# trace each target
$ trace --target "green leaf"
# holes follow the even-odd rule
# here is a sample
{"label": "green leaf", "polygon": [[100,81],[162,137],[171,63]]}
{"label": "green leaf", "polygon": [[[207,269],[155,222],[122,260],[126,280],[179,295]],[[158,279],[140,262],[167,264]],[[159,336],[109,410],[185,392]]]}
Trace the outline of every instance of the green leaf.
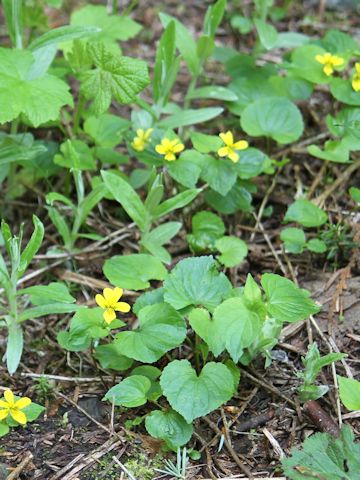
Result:
{"label": "green leaf", "polygon": [[213,135],[209,135],[193,131],[190,135],[192,143],[195,149],[201,153],[215,152],[221,147],[223,143],[220,137]]}
{"label": "green leaf", "polygon": [[163,26],[167,27],[172,20],[175,24],[176,30],[176,45],[184,59],[186,63],[189,70],[193,76],[197,75],[199,70],[199,62],[197,54],[196,44],[192,37],[184,25],[174,17],[171,16],[164,13],[159,13],[160,19]]}
{"label": "green leaf", "polygon": [[201,189],[188,189],[178,194],[173,197],[166,200],[157,207],[156,208],[153,214],[155,220],[156,219],[166,215],[172,211],[183,207],[189,204],[193,200],[195,199],[197,195],[201,192]]}
{"label": "green leaf", "polygon": [[20,0],[2,0],[3,10],[9,35],[11,39],[12,43],[16,48],[21,49],[22,47],[23,21],[23,2]]}
{"label": "green leaf", "polygon": [[161,99],[163,105],[167,102],[169,94],[174,83],[175,82],[179,67],[179,59],[176,58],[176,47],[175,36],[176,32],[175,27],[175,23],[171,21],[166,28],[160,39],[156,52],[153,82],[153,91],[154,99],[157,103]]}
{"label": "green leaf", "polygon": [[219,336],[223,338],[224,346],[229,353],[234,362],[238,362],[244,352],[244,350],[252,344],[258,336],[262,327],[262,323],[258,314],[248,309],[245,304],[244,300],[240,297],[236,297],[226,300],[214,310],[213,320]]}
{"label": "green leaf", "polygon": [[73,242],[72,239],[72,234],[68,225],[65,219],[59,212],[55,207],[49,207],[48,210],[50,219],[56,227],[57,230],[60,235],[61,236],[65,246],[69,248],[71,247]]}
{"label": "green leaf", "polygon": [[194,89],[188,96],[189,99],[212,99],[226,101],[236,101],[238,98],[234,92],[228,88],[215,85],[210,86],[206,86]]}
{"label": "green leaf", "polygon": [[109,344],[101,345],[97,346],[94,353],[94,357],[98,360],[102,368],[107,369],[111,369],[117,371],[124,371],[129,369],[133,365],[133,360],[123,355],[123,353],[117,344],[115,342]]}
{"label": "green leaf", "polygon": [[137,315],[139,314],[140,310],[146,306],[164,302],[163,291],[163,287],[162,287],[155,289],[142,293],[137,299],[134,305],[133,306],[133,312]]}
{"label": "green leaf", "polygon": [[204,19],[203,31],[204,35],[211,37],[209,38],[214,38],[216,31],[222,20],[224,15],[225,9],[228,0],[217,0],[215,3],[209,6],[206,12]]}
{"label": "green leaf", "polygon": [[48,303],[52,301],[60,303],[73,303],[77,300],[69,293],[68,287],[63,283],[59,282],[52,282],[47,285],[38,285],[26,288],[18,291],[16,295],[21,295],[25,294],[30,295],[30,301],[35,305],[40,305]]}
{"label": "green leaf", "polygon": [[118,256],[114,256],[107,260],[105,262],[103,269],[105,275],[111,284],[122,288],[126,288],[132,290],[142,290],[150,287],[149,280],[164,280],[167,275],[167,271],[159,259],[147,254],[130,254],[132,255]]}
{"label": "green leaf", "polygon": [[291,480],[308,480],[312,479],[331,480],[356,480],[359,478],[360,464],[360,443],[355,443],[353,434],[350,427],[346,425],[342,429],[340,438],[336,438],[326,433],[318,433],[306,439],[302,446],[301,450],[294,448],[291,451],[291,456],[282,460],[282,465],[285,475]]}
{"label": "green leaf", "polygon": [[257,100],[246,107],[242,113],[241,120],[241,126],[246,133],[252,136],[266,136],[272,138],[281,144],[286,144],[297,140],[302,135],[304,126],[301,113],[297,107],[288,99],[281,97],[268,97]]}
{"label": "green leaf", "polygon": [[[4,436],[9,433],[10,429],[9,425],[8,425],[4,422],[0,422],[0,438]],[[7,475],[7,471],[5,471],[5,475]],[[0,472],[1,474],[1,469]],[[4,478],[6,478],[5,476]]]}
{"label": "green leaf", "polygon": [[309,296],[309,292],[296,286],[293,282],[279,275],[273,274],[264,274],[261,279],[261,283],[267,298],[267,307],[268,313],[277,319],[284,322],[293,322],[303,320],[316,313],[321,309]]}
{"label": "green leaf", "polygon": [[357,203],[360,204],[360,188],[355,187],[351,187],[349,190],[350,195],[353,200]]}
{"label": "green leaf", "polygon": [[[46,409],[42,406],[36,403],[32,402],[32,403],[23,409],[22,410],[25,414],[27,418],[28,422],[32,422],[36,420],[45,410]],[[17,401],[20,397],[15,397]]]}
{"label": "green leaf", "polygon": [[46,147],[38,142],[34,142],[34,137],[30,134],[26,134],[22,133],[21,135],[0,135],[0,166],[2,169],[1,175],[6,168],[6,164],[14,162],[21,162],[34,160],[38,156],[46,151]]}
{"label": "green leaf", "polygon": [[202,169],[203,159],[203,155],[202,155],[194,150],[187,150],[182,153],[176,161],[170,162],[167,166],[167,170],[171,177],[175,179],[179,183],[190,189],[195,187],[200,175]]}
{"label": "green leaf", "polygon": [[87,99],[93,100],[93,107],[97,116],[107,111],[113,98],[118,102],[122,104],[127,104],[133,102],[138,94],[149,84],[149,77],[146,63],[140,60],[122,56],[117,56],[103,44],[89,44],[88,49],[92,62],[95,68],[84,72],[81,77],[81,90]]}
{"label": "green leaf", "polygon": [[333,80],[323,72],[323,65],[316,60],[316,55],[322,55],[326,53],[324,49],[317,45],[305,45],[293,50],[291,58],[292,62],[289,68],[293,75],[297,77],[302,78],[310,82],[317,84],[330,83],[328,82]]}
{"label": "green leaf", "polygon": [[120,143],[121,139],[121,134],[127,130],[130,125],[129,121],[118,116],[110,114],[104,114],[97,117],[88,117],[84,123],[84,130],[95,142],[98,146],[110,148],[114,147]]}
{"label": "green leaf", "polygon": [[235,266],[242,262],[248,253],[248,249],[246,243],[242,240],[236,237],[232,236],[224,236],[216,241],[215,246],[217,250],[221,253],[217,258],[224,266],[230,268]]}
{"label": "green leaf", "polygon": [[318,254],[325,253],[327,249],[327,246],[325,242],[319,239],[315,238],[314,239],[310,239],[306,244],[307,249],[315,253],[320,253]]}
{"label": "green leaf", "polygon": [[359,50],[359,45],[357,41],[351,36],[339,30],[331,29],[325,32],[325,34],[321,41],[322,44],[325,49],[326,50],[335,54],[345,55],[348,54],[352,55]]}
{"label": "green leaf", "polygon": [[205,257],[189,258],[180,261],[167,278],[164,283],[164,297],[166,302],[171,304],[175,309],[179,310],[191,305],[196,306],[200,305],[210,310],[216,307],[231,290],[231,284],[225,275],[217,270],[216,262],[212,256],[203,256]]}
{"label": "green leaf", "polygon": [[101,173],[104,183],[117,202],[119,202],[126,212],[142,231],[146,230],[150,222],[149,214],[147,210],[136,192],[127,181],[124,180],[119,176],[109,172],[103,171]]}
{"label": "green leaf", "polygon": [[257,149],[253,148],[248,148],[240,154],[238,162],[234,165],[237,172],[239,178],[244,179],[249,179],[258,175],[262,173],[264,169],[269,163],[269,158],[264,153]]}
{"label": "green leaf", "polygon": [[175,360],[168,364],[164,369],[160,379],[160,383],[164,393],[172,408],[182,415],[189,424],[196,418],[206,415],[220,406],[231,398],[234,392],[234,383],[232,375],[226,366],[220,363],[211,362],[207,363],[198,376],[188,360]]}
{"label": "green leaf", "polygon": [[307,148],[308,152],[313,156],[319,158],[323,160],[335,162],[340,163],[349,163],[349,149],[345,139],[339,141],[335,140],[330,140],[325,142],[325,146],[323,150],[316,145],[309,145]]}
{"label": "green leaf", "polygon": [[[34,127],[51,120],[57,120],[61,107],[73,104],[68,85],[57,77],[47,74],[34,78],[29,78],[30,71],[34,62],[33,54],[29,51],[23,50],[12,50],[0,47],[0,102],[2,106],[0,113],[0,123],[10,122],[23,114]],[[16,101],[14,101],[14,92],[16,92]]]}
{"label": "green leaf", "polygon": [[133,369],[130,375],[142,375],[148,378],[151,382],[151,386],[147,394],[148,400],[155,402],[162,396],[162,392],[160,384],[157,380],[161,374],[161,370],[156,367],[149,365],[142,365]]}
{"label": "green leaf", "polygon": [[291,228],[286,228],[281,231],[280,238],[284,243],[285,250],[290,253],[297,254],[302,253],[302,252],[306,245],[306,239],[304,231],[302,229],[289,227]]}
{"label": "green leaf", "polygon": [[86,25],[72,26],[68,25],[56,28],[49,31],[32,41],[28,47],[29,50],[34,51],[49,47],[55,45],[56,47],[59,43],[73,40],[88,37],[95,34],[101,32],[101,29],[95,26],[84,26]]}
{"label": "green leaf", "polygon": [[69,169],[84,170],[95,170],[96,164],[94,156],[92,151],[88,145],[84,142],[80,140],[74,139],[69,139],[62,143],[60,147],[61,154],[56,154],[54,157],[54,163],[61,166]]}
{"label": "green leaf", "polygon": [[116,342],[121,350],[126,356],[145,363],[152,363],[156,361],[168,351],[180,345],[186,336],[186,328],[184,320],[180,314],[173,308],[165,303],[160,303],[142,308],[139,313],[139,328],[135,330],[131,331],[120,332],[116,337]]}
{"label": "green leaf", "polygon": [[214,250],[216,240],[222,237],[225,232],[225,225],[220,217],[211,212],[201,211],[195,214],[192,218],[192,233],[186,236],[192,250],[195,252],[210,250]]}
{"label": "green leaf", "polygon": [[304,226],[309,228],[314,227],[318,227],[322,225],[327,222],[327,214],[321,209],[309,200],[303,199],[297,200],[288,207],[286,214],[284,218],[284,222],[296,222]]}
{"label": "green leaf", "polygon": [[171,262],[171,255],[161,245],[167,243],[177,234],[180,229],[182,224],[179,222],[169,222],[164,224],[157,227],[150,232],[144,235],[143,236],[140,242],[141,245],[153,255],[158,258],[163,262],[167,264]]}
{"label": "green leaf", "polygon": [[70,313],[79,310],[84,309],[84,307],[80,305],[52,302],[54,303],[45,304],[23,310],[18,316],[18,321],[23,322],[27,320],[53,314],[59,314]]}
{"label": "green leaf", "polygon": [[356,106],[360,106],[360,95],[353,90],[351,83],[348,79],[344,80],[340,78],[335,78],[331,81],[330,88],[331,94],[338,100],[346,104]]}
{"label": "green leaf", "polygon": [[281,32],[277,34],[277,39],[274,46],[276,48],[283,48],[290,49],[302,46],[308,43],[311,40],[308,36],[301,33],[295,32]]}
{"label": "green leaf", "polygon": [[8,335],[6,347],[6,363],[9,374],[12,375],[15,373],[19,365],[22,354],[23,348],[23,333],[21,325],[11,322],[8,328]]}
{"label": "green leaf", "polygon": [[152,437],[164,440],[167,446],[171,449],[175,451],[180,447],[186,444],[190,439],[192,435],[193,429],[192,425],[187,423],[182,416],[173,410],[164,411],[156,410],[146,416],[145,425],[147,431]]}
{"label": "green leaf", "polygon": [[217,192],[209,190],[205,193],[205,199],[208,204],[217,211],[224,214],[232,214],[238,211],[251,212],[253,207],[251,205],[252,199],[251,195],[247,189],[243,187],[240,183],[236,183],[228,193],[228,194],[224,196]]}
{"label": "green leaf", "polygon": [[270,50],[275,47],[278,37],[278,32],[273,26],[258,18],[255,18],[254,21],[259,37],[261,43],[266,50]]}
{"label": "green leaf", "polygon": [[82,8],[78,9],[71,14],[71,26],[88,26],[97,27],[101,30],[95,35],[89,38],[90,40],[101,41],[111,45],[118,41],[125,41],[137,35],[141,29],[141,25],[130,18],[126,16],[114,15],[109,15],[106,7],[102,5],[86,5]]}
{"label": "green leaf", "polygon": [[133,375],[123,380],[118,384],[110,389],[106,394],[102,401],[108,401],[117,406],[122,406],[130,408],[141,406],[147,402],[147,393],[151,386],[151,382],[147,377],[139,375]]}
{"label": "green leaf", "polygon": [[207,108],[183,110],[170,116],[165,119],[161,120],[158,124],[159,128],[166,129],[173,129],[185,126],[192,125],[205,122],[210,120],[218,116],[223,112],[223,108],[219,107],[205,107]]}
{"label": "green leaf", "polygon": [[211,352],[217,357],[222,353],[225,348],[225,342],[223,334],[219,334],[219,330],[218,326],[215,322],[210,316],[209,312],[203,308],[194,308],[189,315],[189,323],[194,331],[208,346]]}
{"label": "green leaf", "polygon": [[21,278],[33,258],[36,254],[40,247],[44,236],[44,225],[36,215],[33,215],[33,218],[34,230],[27,245],[21,254],[20,258],[20,262],[19,269],[17,273],[17,279]]}
{"label": "green leaf", "polygon": [[221,159],[215,158],[210,155],[204,155],[204,163],[201,175],[201,177],[204,181],[208,183],[211,188],[223,196],[227,194],[235,184],[237,177],[237,173],[233,163],[229,160],[225,159]]}
{"label": "green leaf", "polygon": [[360,410],[360,382],[354,379],[340,376],[337,376],[338,381],[339,385],[339,393],[341,401],[348,410],[353,411]]}

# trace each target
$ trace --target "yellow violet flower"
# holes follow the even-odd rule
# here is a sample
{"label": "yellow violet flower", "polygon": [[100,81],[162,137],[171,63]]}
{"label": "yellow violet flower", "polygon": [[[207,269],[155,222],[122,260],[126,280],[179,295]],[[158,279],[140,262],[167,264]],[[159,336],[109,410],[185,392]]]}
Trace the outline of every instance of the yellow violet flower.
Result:
{"label": "yellow violet flower", "polygon": [[323,65],[324,65],[323,70],[324,73],[328,76],[332,75],[334,71],[334,67],[338,67],[344,64],[344,59],[338,56],[332,54],[328,52],[324,53],[326,54],[321,55],[319,54],[315,56],[316,61]]}
{"label": "yellow violet flower", "polygon": [[355,63],[355,73],[352,78],[352,87],[355,92],[359,92],[360,90],[360,63]]}
{"label": "yellow violet flower", "polygon": [[116,319],[116,311],[120,312],[125,313],[129,312],[131,307],[128,303],[124,302],[119,302],[119,300],[123,294],[123,289],[117,287],[113,289],[109,288],[105,288],[103,291],[103,295],[99,294],[95,295],[95,300],[98,305],[105,310],[103,313],[103,317],[106,323],[109,324]]}
{"label": "yellow violet flower", "polygon": [[27,422],[26,413],[20,411],[32,403],[31,399],[27,397],[24,397],[16,401],[12,391],[9,389],[5,391],[3,396],[5,400],[0,399],[0,422],[6,418],[10,415],[15,421],[24,426]]}
{"label": "yellow violet flower", "polygon": [[156,145],[155,149],[158,154],[164,155],[164,159],[167,161],[172,161],[176,160],[176,154],[184,150],[184,146],[180,141],[179,139],[169,140],[171,139],[165,138],[163,139],[162,139],[160,144]]}
{"label": "yellow violet flower", "polygon": [[136,135],[133,140],[131,144],[134,150],[139,151],[139,152],[144,150],[147,142],[149,139],[153,130],[152,128],[145,130],[144,129],[140,129],[136,130]]}
{"label": "yellow violet flower", "polygon": [[243,150],[248,148],[248,141],[242,140],[235,142],[234,141],[233,135],[231,131],[227,131],[226,133],[220,133],[219,136],[222,140],[226,146],[220,148],[217,153],[221,157],[227,157],[235,163],[239,160],[239,156],[236,150]]}

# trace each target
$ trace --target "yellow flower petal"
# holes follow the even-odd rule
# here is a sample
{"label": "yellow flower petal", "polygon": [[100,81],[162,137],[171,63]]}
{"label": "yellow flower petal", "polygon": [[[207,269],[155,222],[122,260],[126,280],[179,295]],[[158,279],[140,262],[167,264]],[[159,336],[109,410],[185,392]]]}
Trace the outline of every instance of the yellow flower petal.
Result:
{"label": "yellow flower petal", "polygon": [[152,133],[154,129],[152,128],[148,129],[144,134],[144,140],[148,140],[151,135],[151,133]]}
{"label": "yellow flower petal", "polygon": [[352,80],[352,87],[355,92],[359,92],[360,90],[360,75],[355,75]]}
{"label": "yellow flower petal", "polygon": [[119,311],[123,313],[126,313],[130,311],[131,307],[128,303],[124,302],[119,302],[114,305],[114,310]]}
{"label": "yellow flower petal", "polygon": [[184,150],[185,147],[184,146],[182,143],[178,143],[177,145],[173,146],[173,148],[172,149],[174,153],[178,153]]}
{"label": "yellow flower petal", "polygon": [[9,390],[5,390],[4,395],[4,397],[6,401],[10,407],[14,405],[15,399],[12,391],[8,389]]}
{"label": "yellow flower petal", "polygon": [[360,63],[355,63],[355,69],[356,73],[360,74]]}
{"label": "yellow flower petal", "polygon": [[176,158],[177,157],[173,154],[175,153],[169,152],[167,154],[166,152],[165,158],[164,156],[165,160],[170,161],[174,161]]}
{"label": "yellow flower petal", "polygon": [[325,63],[325,60],[324,55],[321,55],[319,54],[315,56],[315,60],[320,63],[323,64]]}
{"label": "yellow flower petal", "polygon": [[242,150],[247,149],[249,145],[247,141],[243,140],[241,140],[233,144],[233,149],[236,150]]}
{"label": "yellow flower petal", "polygon": [[123,294],[123,290],[118,287],[113,288],[115,289],[107,288],[103,289],[103,294],[107,304],[107,306],[111,305],[111,306],[117,302]]}
{"label": "yellow flower petal", "polygon": [[137,138],[138,136],[140,140],[142,140],[145,134],[144,130],[142,129],[137,129],[136,132]]}
{"label": "yellow flower petal", "polygon": [[9,413],[9,410],[7,409],[1,409],[0,412],[0,421],[1,421],[8,417]]}
{"label": "yellow flower petal", "polygon": [[220,137],[226,145],[232,145],[233,143],[233,135],[231,131],[227,131],[226,133],[220,133],[219,135]]}
{"label": "yellow flower petal", "polygon": [[172,142],[167,138],[163,138],[165,139],[162,139],[161,144],[165,149],[167,149],[171,147],[172,146]]}
{"label": "yellow flower petal", "polygon": [[0,408],[9,408],[9,404],[5,401],[4,400],[0,400]]}
{"label": "yellow flower petal", "polygon": [[102,308],[106,308],[106,301],[102,294],[96,294],[95,299],[96,302],[98,306],[100,306]]}
{"label": "yellow flower petal", "polygon": [[228,155],[229,159],[235,163],[239,160],[239,155],[234,151],[230,151]]}
{"label": "yellow flower petal", "polygon": [[32,403],[31,399],[27,397],[24,397],[15,402],[15,403],[14,407],[21,410],[22,409],[26,407]]}
{"label": "yellow flower petal", "polygon": [[332,65],[328,64],[325,64],[324,68],[323,69],[324,73],[328,76],[330,76],[333,72],[334,71]]}
{"label": "yellow flower petal", "polygon": [[217,152],[220,157],[224,157],[228,155],[229,151],[228,147],[223,147],[219,149],[218,152]]}
{"label": "yellow flower petal", "polygon": [[110,324],[116,318],[116,314],[113,308],[107,308],[103,313],[103,317],[106,323]]}
{"label": "yellow flower petal", "polygon": [[338,56],[332,56],[331,59],[331,63],[335,66],[340,66],[344,64],[344,59]]}
{"label": "yellow flower petal", "polygon": [[25,413],[15,409],[11,409],[10,412],[11,417],[17,422],[22,425],[24,425],[27,423],[27,419]]}
{"label": "yellow flower petal", "polygon": [[165,155],[166,154],[166,150],[164,146],[160,144],[158,145],[156,145],[155,148],[156,152],[162,155]]}

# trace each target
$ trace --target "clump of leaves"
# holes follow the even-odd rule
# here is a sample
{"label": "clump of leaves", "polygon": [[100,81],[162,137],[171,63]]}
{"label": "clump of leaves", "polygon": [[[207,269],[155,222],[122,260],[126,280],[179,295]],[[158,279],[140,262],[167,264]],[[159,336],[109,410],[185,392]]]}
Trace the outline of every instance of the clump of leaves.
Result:
{"label": "clump of leaves", "polygon": [[305,369],[299,376],[303,378],[303,384],[298,389],[300,401],[305,402],[309,400],[315,400],[321,397],[327,393],[330,388],[326,385],[315,385],[316,378],[324,367],[334,362],[342,359],[345,355],[341,353],[330,353],[322,357],[320,355],[316,342],[309,345],[306,357],[302,359]]}
{"label": "clump of leaves", "polygon": [[360,466],[360,443],[354,443],[354,434],[349,426],[343,426],[340,437],[336,439],[332,436],[326,433],[318,433],[306,439],[302,446],[302,449],[294,448],[291,451],[291,456],[282,461],[284,472],[291,480],[355,480],[359,478]]}

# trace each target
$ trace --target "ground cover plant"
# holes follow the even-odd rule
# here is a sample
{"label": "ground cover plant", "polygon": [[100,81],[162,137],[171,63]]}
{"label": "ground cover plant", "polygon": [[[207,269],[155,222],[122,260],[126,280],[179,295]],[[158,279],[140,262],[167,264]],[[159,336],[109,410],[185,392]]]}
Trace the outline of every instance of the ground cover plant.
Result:
{"label": "ground cover plant", "polygon": [[228,2],[224,0],[178,4],[167,2],[72,2],[33,0],[1,2],[0,90],[0,211],[2,219],[0,238],[0,347],[2,355],[0,394],[0,465],[6,478],[64,479],[229,478],[358,479],[359,355],[359,252],[360,48],[357,16],[345,17],[322,2],[318,10],[293,1]]}

